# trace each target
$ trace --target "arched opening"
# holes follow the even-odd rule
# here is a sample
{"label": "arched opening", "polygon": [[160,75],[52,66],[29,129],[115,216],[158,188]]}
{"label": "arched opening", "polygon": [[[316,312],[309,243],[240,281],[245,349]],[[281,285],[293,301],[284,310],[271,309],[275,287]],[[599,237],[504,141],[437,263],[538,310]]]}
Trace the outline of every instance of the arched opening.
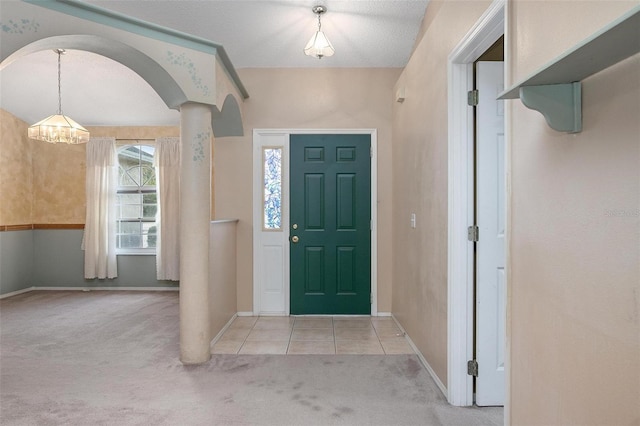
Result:
{"label": "arched opening", "polygon": [[[140,76],[129,68],[109,58],[88,51],[67,49],[65,54],[61,57],[61,91],[63,112],[85,126],[179,126],[179,111],[169,108],[153,88]],[[43,50],[20,57],[2,70],[1,89],[3,95],[1,107],[30,124],[56,112],[57,107],[57,54],[51,50]]]}
{"label": "arched opening", "polygon": [[[180,200],[181,220],[181,247],[185,248],[180,258],[189,259],[190,263],[184,262],[180,279],[181,284],[180,301],[180,333],[181,359],[185,364],[205,362],[210,354],[209,346],[210,334],[208,320],[210,309],[208,302],[209,268],[209,248],[206,230],[210,225],[211,174],[210,145],[212,127],[219,128],[218,137],[242,135],[241,111],[235,97],[223,91],[218,99],[225,99],[220,109],[209,99],[216,99],[215,92],[206,97],[194,95],[191,85],[197,83],[187,70],[194,64],[176,64],[181,69],[175,70],[169,65],[163,68],[161,59],[153,59],[155,49],[167,49],[173,45],[155,40],[147,53],[124,43],[100,36],[90,35],[62,35],[24,43],[4,51],[13,52],[0,63],[0,70],[3,70],[18,59],[28,55],[59,48],[79,52],[89,52],[117,62],[139,75],[157,94],[167,108],[180,110],[179,126],[182,152],[188,163],[181,166],[181,184],[186,190]],[[215,69],[209,65],[216,65],[217,58],[213,56],[201,58],[203,76],[207,76],[208,88],[214,88]],[[99,99],[85,98],[81,104],[86,109],[95,111],[94,105]],[[78,168],[82,168],[82,153],[78,147],[76,157]],[[30,102],[39,103],[39,96],[30,96]],[[46,150],[51,146],[38,145],[36,149]],[[88,122],[88,125],[105,125],[99,122]],[[111,127],[97,130],[112,132]],[[48,154],[39,157],[44,158],[49,162]],[[83,179],[79,175],[75,182],[79,182]],[[187,74],[187,78],[181,80],[182,74]],[[62,94],[64,105],[65,93],[64,88]],[[101,84],[98,77],[94,84]],[[55,77],[55,67],[51,72]],[[31,72],[37,76],[42,73]],[[37,170],[46,170],[45,166]],[[68,151],[60,156],[68,155]]]}
{"label": "arched opening", "polygon": [[29,44],[17,50],[0,63],[0,70],[19,58],[32,53],[44,50],[50,50],[58,48],[73,50],[80,50],[94,53],[104,56],[120,63],[140,75],[155,91],[169,108],[175,109],[188,100],[184,92],[170,74],[154,60],[140,51],[120,42],[92,35],[66,35],[46,38]]}

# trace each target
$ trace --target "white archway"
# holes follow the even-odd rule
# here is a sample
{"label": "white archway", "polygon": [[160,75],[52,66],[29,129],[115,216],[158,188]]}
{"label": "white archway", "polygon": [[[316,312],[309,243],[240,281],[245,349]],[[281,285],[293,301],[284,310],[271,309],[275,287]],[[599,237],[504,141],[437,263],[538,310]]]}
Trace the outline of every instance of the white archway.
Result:
{"label": "white archway", "polygon": [[[214,126],[219,128],[219,136],[242,136],[242,115],[237,100],[249,97],[221,45],[79,2],[38,2],[29,0],[3,4],[2,22],[22,23],[11,26],[3,25],[0,41],[0,69],[19,57],[41,50],[60,48],[89,51],[119,62],[140,75],[158,94],[169,108],[180,109],[180,135],[182,155],[181,172],[180,234],[181,256],[180,310],[180,360],[186,364],[204,363],[210,358],[209,305],[209,233],[211,189],[211,147]],[[224,104],[220,108],[217,104],[218,100]],[[77,34],[69,34],[70,29]]]}
{"label": "white archway", "polygon": [[131,69],[143,78],[158,94],[169,108],[178,109],[181,104],[187,101],[185,93],[172,76],[162,67],[147,55],[123,43],[93,35],[65,35],[45,38],[29,44],[17,50],[0,63],[0,70],[19,58],[43,50],[52,50],[60,48],[69,50],[73,49],[87,51],[101,55],[116,61]]}

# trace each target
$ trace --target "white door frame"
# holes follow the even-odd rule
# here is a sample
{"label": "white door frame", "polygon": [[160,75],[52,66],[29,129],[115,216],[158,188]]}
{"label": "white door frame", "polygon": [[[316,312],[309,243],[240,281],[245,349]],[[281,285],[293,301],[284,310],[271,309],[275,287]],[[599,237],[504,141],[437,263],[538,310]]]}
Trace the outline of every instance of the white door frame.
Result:
{"label": "white door frame", "polygon": [[[473,358],[474,291],[473,284],[474,265],[473,244],[467,240],[467,229],[474,221],[473,209],[474,203],[474,169],[473,156],[474,132],[473,111],[467,104],[467,92],[473,88],[473,63],[505,33],[507,0],[495,0],[450,54],[448,58],[448,377],[448,400],[450,404],[458,406],[473,406],[473,378],[467,374],[467,361]],[[509,63],[505,55],[505,67]],[[507,172],[509,160],[507,155]],[[508,122],[507,115],[504,123]]]}
{"label": "white door frame", "polygon": [[[288,241],[290,236],[289,205],[289,135],[294,134],[365,134],[370,135],[371,141],[371,279],[371,292],[372,296],[371,309],[371,316],[378,316],[377,291],[377,151],[377,129],[254,129],[253,136],[253,165],[253,254],[253,315],[281,315],[286,316],[290,315],[289,286],[289,256]],[[282,207],[283,211],[282,238],[286,248],[283,252],[284,258],[282,263],[283,273],[283,304],[285,308],[282,312],[264,311],[261,305],[262,283],[261,276],[256,271],[261,262],[262,251],[261,247],[262,217],[262,205],[255,200],[262,200],[262,169],[261,160],[255,148],[259,145],[262,137],[281,136],[284,143],[278,144],[284,148],[283,156],[282,197],[283,195]]]}

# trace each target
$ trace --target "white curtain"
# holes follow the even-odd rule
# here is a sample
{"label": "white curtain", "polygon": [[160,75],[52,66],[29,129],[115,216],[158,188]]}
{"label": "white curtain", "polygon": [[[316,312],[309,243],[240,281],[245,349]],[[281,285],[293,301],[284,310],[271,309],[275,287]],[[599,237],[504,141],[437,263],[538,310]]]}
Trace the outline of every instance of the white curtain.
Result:
{"label": "white curtain", "polygon": [[86,154],[86,218],[83,245],[85,253],[84,276],[88,279],[98,278],[100,279],[117,277],[116,240],[116,196],[118,177],[118,161],[114,137],[91,138],[87,145]]}
{"label": "white curtain", "polygon": [[157,228],[156,267],[158,280],[179,280],[180,238],[179,234],[180,218],[180,149],[179,138],[158,138],[156,142],[156,148],[154,158],[156,170],[157,183],[158,209],[156,218]]}

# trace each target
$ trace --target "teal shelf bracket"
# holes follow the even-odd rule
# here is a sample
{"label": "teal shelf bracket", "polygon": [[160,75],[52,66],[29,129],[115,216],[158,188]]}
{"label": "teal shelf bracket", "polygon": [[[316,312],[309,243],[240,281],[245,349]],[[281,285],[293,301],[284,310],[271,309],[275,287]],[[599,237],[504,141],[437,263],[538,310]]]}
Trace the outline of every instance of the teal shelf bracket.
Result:
{"label": "teal shelf bracket", "polygon": [[560,132],[577,133],[582,131],[582,114],[581,81],[619,62],[640,52],[640,5],[637,5],[627,12],[528,76],[521,80],[499,95],[498,99],[520,99],[526,107],[542,113],[550,127]]}
{"label": "teal shelf bracket", "polygon": [[574,82],[572,83],[528,86],[520,86],[519,91],[521,102],[530,109],[536,110],[542,114],[550,127],[560,132],[577,133],[582,130],[581,82]]}

